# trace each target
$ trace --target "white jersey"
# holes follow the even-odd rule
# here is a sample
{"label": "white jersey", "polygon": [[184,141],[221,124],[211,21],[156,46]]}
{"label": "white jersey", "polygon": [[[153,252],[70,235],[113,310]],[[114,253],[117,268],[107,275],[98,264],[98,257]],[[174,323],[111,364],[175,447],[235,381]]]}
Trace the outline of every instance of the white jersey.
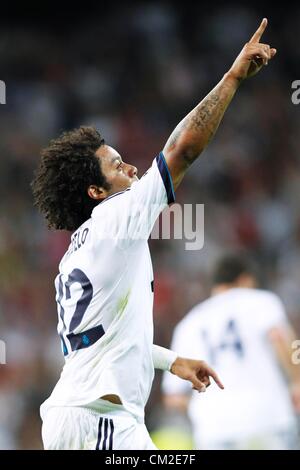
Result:
{"label": "white jersey", "polygon": [[59,266],[59,273],[55,281],[59,321],[58,329],[65,358],[65,364],[60,378],[51,395],[41,407],[41,416],[50,406],[75,406],[86,405],[107,394],[119,395],[125,409],[136,416],[143,418],[145,405],[150,392],[154,374],[152,354],[153,336],[153,270],[148,245],[148,238],[158,215],[168,204],[174,201],[173,185],[162,151],[145,175],[128,189],[120,193],[115,194],[101,202],[93,211],[91,217],[71,236],[71,243]]}
{"label": "white jersey", "polygon": [[[213,383],[206,393],[198,394],[192,391],[189,409],[189,413],[194,429],[196,442],[200,447],[203,442],[241,438],[254,434],[285,429],[294,423],[294,417],[287,387],[271,345],[266,335],[270,329],[287,323],[287,318],[281,302],[275,294],[261,290],[241,288],[236,288],[214,296],[193,308],[191,312],[177,325],[174,332],[172,349],[182,356],[206,360],[217,372],[226,388],[222,391]],[[172,374],[164,374],[163,389],[166,394],[190,394],[191,388],[186,381],[182,381]]]}

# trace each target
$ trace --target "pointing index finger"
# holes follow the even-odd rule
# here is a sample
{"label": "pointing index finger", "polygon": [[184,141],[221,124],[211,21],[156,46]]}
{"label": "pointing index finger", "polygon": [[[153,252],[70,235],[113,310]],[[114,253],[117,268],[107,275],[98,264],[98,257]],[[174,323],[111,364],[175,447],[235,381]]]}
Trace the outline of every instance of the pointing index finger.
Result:
{"label": "pointing index finger", "polygon": [[256,43],[260,41],[262,35],[265,30],[268,23],[268,20],[265,18],[264,18],[261,23],[259,27],[256,31],[251,38],[249,42],[252,43]]}
{"label": "pointing index finger", "polygon": [[219,388],[224,389],[224,386],[219,378],[217,374],[213,369],[209,368],[208,374],[209,372],[209,374],[214,380],[219,387]]}

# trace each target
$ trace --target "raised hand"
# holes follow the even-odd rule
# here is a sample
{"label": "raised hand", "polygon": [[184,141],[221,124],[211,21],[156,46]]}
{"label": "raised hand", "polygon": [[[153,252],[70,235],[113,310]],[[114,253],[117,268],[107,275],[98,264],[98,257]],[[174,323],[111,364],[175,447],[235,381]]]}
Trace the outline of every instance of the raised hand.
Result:
{"label": "raised hand", "polygon": [[264,17],[259,27],[248,42],[245,45],[233,64],[228,73],[233,77],[240,81],[241,81],[254,75],[260,71],[263,65],[267,65],[269,60],[273,58],[277,52],[275,48],[271,48],[270,45],[266,44],[260,42],[262,35],[265,30],[268,23],[267,19]]}

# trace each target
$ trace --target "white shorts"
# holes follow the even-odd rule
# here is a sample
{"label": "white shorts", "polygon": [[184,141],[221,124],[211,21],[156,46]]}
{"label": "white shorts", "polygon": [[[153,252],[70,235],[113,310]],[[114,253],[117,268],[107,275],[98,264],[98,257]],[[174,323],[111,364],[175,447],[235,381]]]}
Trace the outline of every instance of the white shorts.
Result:
{"label": "white shorts", "polygon": [[92,408],[84,407],[54,407],[49,409],[43,417],[42,433],[42,437],[45,450],[155,450],[156,448],[149,435],[144,422],[139,422],[134,416],[129,413],[121,406],[108,404],[101,407],[101,411]]}

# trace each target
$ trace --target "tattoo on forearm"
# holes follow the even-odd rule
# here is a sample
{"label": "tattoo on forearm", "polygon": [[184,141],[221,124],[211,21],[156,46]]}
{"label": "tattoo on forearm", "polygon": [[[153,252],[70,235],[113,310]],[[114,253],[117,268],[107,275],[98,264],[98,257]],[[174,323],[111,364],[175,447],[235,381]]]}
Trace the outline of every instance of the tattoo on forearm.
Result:
{"label": "tattoo on forearm", "polygon": [[208,130],[207,128],[208,124],[211,124],[210,127],[213,127],[214,122],[210,123],[209,122],[213,110],[219,100],[219,96],[216,92],[210,95],[191,112],[176,128],[171,135],[168,142],[169,146],[175,145],[182,134],[184,130],[197,130],[201,129]]}
{"label": "tattoo on forearm", "polygon": [[[189,122],[185,127],[189,130],[201,132],[201,140],[204,147],[209,143],[216,131],[226,108],[226,105],[220,102],[220,97],[218,92],[213,92],[196,108],[189,117]],[[196,159],[198,155],[197,154],[188,156],[185,157],[186,161],[190,164]]]}
{"label": "tattoo on forearm", "polygon": [[171,135],[168,142],[168,146],[172,147],[175,146],[180,138],[184,138],[187,131],[190,134],[195,134],[195,137],[187,155],[183,156],[188,164],[192,163],[203,149],[209,142],[216,131],[224,113],[234,93],[223,84],[219,84],[221,85],[214,90],[190,113],[186,116],[176,128]]}
{"label": "tattoo on forearm", "polygon": [[188,128],[196,130],[201,129],[206,129],[207,125],[211,123],[210,127],[213,127],[214,123],[219,119],[223,112],[224,106],[219,106],[219,111],[215,117],[214,117],[212,122],[210,122],[212,115],[216,110],[216,106],[220,100],[219,96],[220,95],[216,92],[207,97],[199,106],[195,109],[190,118],[190,122]]}

